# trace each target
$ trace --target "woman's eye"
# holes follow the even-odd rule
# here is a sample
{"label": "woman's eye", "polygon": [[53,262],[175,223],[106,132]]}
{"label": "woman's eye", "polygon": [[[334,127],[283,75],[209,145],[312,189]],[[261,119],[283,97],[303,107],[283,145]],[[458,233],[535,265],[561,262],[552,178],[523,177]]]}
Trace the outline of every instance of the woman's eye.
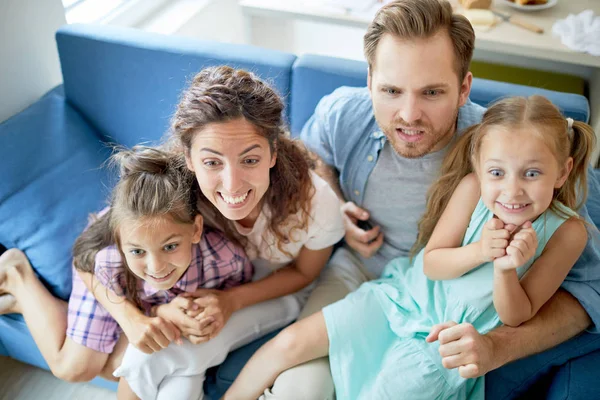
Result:
{"label": "woman's eye", "polygon": [[540,174],[540,172],[536,170],[529,170],[531,171],[527,171],[525,175],[529,178],[533,178],[539,176]]}
{"label": "woman's eye", "polygon": [[492,176],[496,177],[500,177],[504,175],[503,171],[502,171],[498,169],[493,169],[495,170],[490,170],[489,172]]}
{"label": "woman's eye", "polygon": [[253,159],[246,159],[242,162],[244,162],[244,164],[249,165],[254,165],[258,163],[260,161],[257,159],[251,158]]}
{"label": "woman's eye", "polygon": [[220,162],[215,160],[207,160],[203,162],[204,165],[208,167],[215,167],[220,165]]}
{"label": "woman's eye", "polygon": [[134,249],[130,250],[130,253],[135,256],[140,256],[144,254],[144,250],[138,249]]}
{"label": "woman's eye", "polygon": [[167,251],[171,251],[175,250],[178,246],[178,244],[176,243],[172,243],[174,244],[169,244],[163,247]]}

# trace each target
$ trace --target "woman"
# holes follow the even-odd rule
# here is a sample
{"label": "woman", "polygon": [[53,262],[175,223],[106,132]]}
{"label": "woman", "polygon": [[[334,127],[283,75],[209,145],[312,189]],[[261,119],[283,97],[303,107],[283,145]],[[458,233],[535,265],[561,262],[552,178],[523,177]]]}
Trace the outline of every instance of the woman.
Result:
{"label": "woman", "polygon": [[[194,173],[198,182],[197,203],[207,224],[224,231],[242,244],[255,267],[253,282],[226,290],[200,290],[195,293],[195,303],[201,312],[193,319],[180,308],[181,318],[173,322],[192,340],[180,346],[173,345],[162,351],[148,355],[129,345],[121,366],[115,371],[141,398],[197,398],[201,396],[205,369],[222,363],[229,351],[245,344],[296,319],[315,280],[331,254],[332,246],[343,237],[344,231],[339,201],[332,189],[312,171],[314,163],[306,150],[288,137],[282,118],[283,103],[273,89],[249,72],[222,66],[205,69],[198,74],[183,95],[173,120],[169,148],[181,157]],[[120,386],[120,398],[131,397],[126,384]],[[155,309],[158,316],[170,307],[179,307],[175,301],[166,306]],[[192,299],[182,296],[180,306]]]}

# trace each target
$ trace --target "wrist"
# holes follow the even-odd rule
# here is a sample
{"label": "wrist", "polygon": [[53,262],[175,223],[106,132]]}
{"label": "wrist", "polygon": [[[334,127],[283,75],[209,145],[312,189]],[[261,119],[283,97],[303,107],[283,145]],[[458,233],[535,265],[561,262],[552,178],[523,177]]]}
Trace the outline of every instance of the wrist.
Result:
{"label": "wrist", "polygon": [[125,303],[125,311],[124,315],[128,321],[135,321],[140,319],[141,318],[147,318],[146,314],[147,310],[142,310],[135,305],[128,301],[126,302]]}
{"label": "wrist", "polygon": [[241,301],[241,296],[239,296],[240,288],[239,286],[225,290],[223,293],[227,296],[227,301],[231,308],[232,312],[232,313],[237,311],[244,307]]}
{"label": "wrist", "polygon": [[485,263],[488,262],[488,258],[485,255],[483,249],[483,244],[481,240],[474,243],[475,255],[475,260],[477,265],[480,265]]}
{"label": "wrist", "polygon": [[493,330],[482,336],[486,344],[488,364],[485,368],[483,372],[487,374],[489,372],[501,367],[511,361],[508,357],[508,354],[506,350],[509,346],[506,342],[506,337],[498,333],[497,330]]}
{"label": "wrist", "polygon": [[506,269],[499,267],[497,267],[494,263],[494,274],[496,277],[504,279],[509,278],[514,275],[515,276],[517,276],[516,271],[517,270],[512,268]]}

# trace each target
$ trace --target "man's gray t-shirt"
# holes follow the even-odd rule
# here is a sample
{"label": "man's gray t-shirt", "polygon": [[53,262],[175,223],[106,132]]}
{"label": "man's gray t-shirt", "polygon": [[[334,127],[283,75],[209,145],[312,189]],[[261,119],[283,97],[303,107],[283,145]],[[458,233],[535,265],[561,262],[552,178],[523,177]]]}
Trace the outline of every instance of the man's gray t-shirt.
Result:
{"label": "man's gray t-shirt", "polygon": [[441,164],[449,146],[439,151],[417,158],[406,158],[399,155],[387,140],[381,152],[376,164],[367,182],[363,206],[370,214],[369,222],[374,226],[379,225],[384,235],[384,243],[377,253],[370,258],[359,257],[369,273],[376,277],[380,276],[386,264],[392,259],[399,256],[408,256],[411,247],[416,242],[418,223],[425,210],[427,191],[439,175]]}

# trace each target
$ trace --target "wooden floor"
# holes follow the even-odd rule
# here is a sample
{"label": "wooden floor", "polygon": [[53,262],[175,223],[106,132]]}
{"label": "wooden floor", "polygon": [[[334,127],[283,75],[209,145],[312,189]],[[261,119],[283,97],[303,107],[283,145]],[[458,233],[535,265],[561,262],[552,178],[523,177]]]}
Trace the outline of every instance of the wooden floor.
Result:
{"label": "wooden floor", "polygon": [[116,393],[110,390],[86,383],[67,383],[56,378],[49,372],[30,365],[24,364],[8,357],[0,356],[0,400],[116,400]]}

